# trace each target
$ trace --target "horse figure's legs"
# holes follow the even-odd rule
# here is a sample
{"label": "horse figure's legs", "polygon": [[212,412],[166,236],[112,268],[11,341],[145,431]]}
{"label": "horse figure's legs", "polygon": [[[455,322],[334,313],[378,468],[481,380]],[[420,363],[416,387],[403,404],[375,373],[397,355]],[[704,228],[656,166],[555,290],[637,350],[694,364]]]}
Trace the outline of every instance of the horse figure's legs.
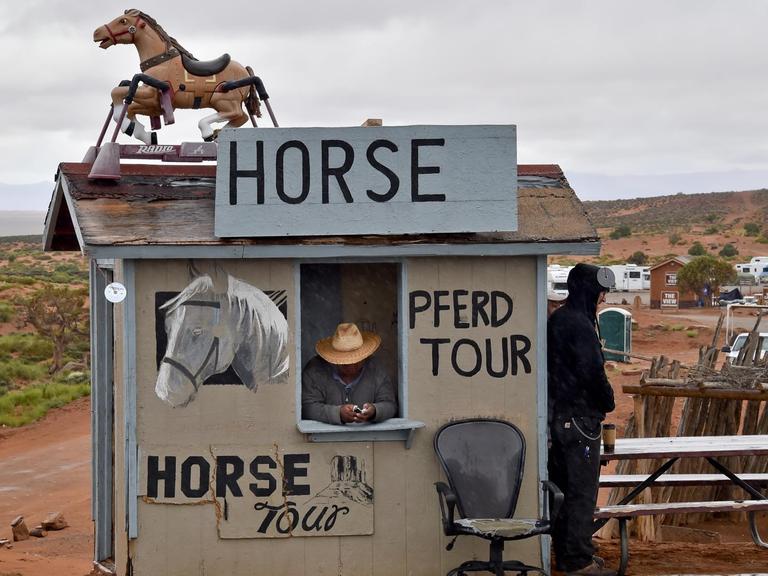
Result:
{"label": "horse figure's legs", "polygon": [[[121,124],[120,129],[122,132],[131,135],[146,144],[153,144],[153,132],[147,131],[142,123],[135,118],[137,113],[151,114],[151,111],[145,111],[146,107],[157,99],[155,90],[151,87],[141,86],[136,92],[133,102],[129,106],[128,111]],[[114,106],[113,111],[113,119],[116,123],[119,119],[124,106],[124,101],[128,91],[128,87],[121,87],[113,88],[111,95]]]}
{"label": "horse figure's legs", "polygon": [[214,140],[214,132],[213,123],[225,121],[222,115],[218,112],[204,117],[198,122],[198,126],[204,141],[208,142]]}
{"label": "horse figure's legs", "polygon": [[224,128],[236,128],[241,126],[249,120],[249,116],[245,112],[242,107],[242,94],[241,89],[225,93],[215,93],[211,99],[210,105],[216,110],[216,113],[205,117],[199,121],[198,126],[205,141],[210,141],[216,138],[216,133],[212,127],[212,123],[228,121]]}

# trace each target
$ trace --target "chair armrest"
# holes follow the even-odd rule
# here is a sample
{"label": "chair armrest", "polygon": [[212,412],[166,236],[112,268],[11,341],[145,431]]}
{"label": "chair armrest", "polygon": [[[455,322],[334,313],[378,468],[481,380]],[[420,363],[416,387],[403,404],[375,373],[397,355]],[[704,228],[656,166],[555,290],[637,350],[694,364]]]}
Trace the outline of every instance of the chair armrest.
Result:
{"label": "chair armrest", "polygon": [[545,492],[551,493],[549,521],[552,522],[557,518],[559,511],[564,499],[563,494],[557,485],[548,480],[542,482],[542,487]]}
{"label": "chair armrest", "polygon": [[454,514],[457,502],[457,498],[455,494],[448,485],[443,482],[436,482],[435,485],[439,496],[439,500],[442,520],[446,534],[454,522]]}

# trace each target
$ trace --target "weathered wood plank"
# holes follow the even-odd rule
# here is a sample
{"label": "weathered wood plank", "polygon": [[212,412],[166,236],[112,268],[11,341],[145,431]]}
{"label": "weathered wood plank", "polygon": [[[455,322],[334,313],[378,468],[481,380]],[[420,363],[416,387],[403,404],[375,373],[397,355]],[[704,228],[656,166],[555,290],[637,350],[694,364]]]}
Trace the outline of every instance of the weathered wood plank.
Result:
{"label": "weathered wood plank", "polygon": [[768,500],[733,500],[731,501],[687,502],[679,502],[635,505],[609,506],[598,508],[594,514],[595,518],[633,517],[663,514],[704,513],[739,511],[757,511],[768,510]]}
{"label": "weathered wood plank", "polygon": [[[721,474],[664,474],[654,482],[653,486],[712,485],[734,486],[733,481]],[[647,478],[647,475],[637,474],[607,474],[600,476],[600,487],[633,487],[638,485]],[[736,475],[746,483],[762,486],[768,485],[768,473],[746,473]]]}
{"label": "weathered wood plank", "polygon": [[617,439],[614,451],[607,454],[601,454],[601,460],[644,459],[679,457],[710,457],[756,455],[768,455],[768,437],[760,435],[736,436],[724,436],[688,437],[638,438],[623,438]]}
{"label": "weathered wood plank", "polygon": [[688,387],[680,387],[648,385],[644,386],[636,385],[622,385],[622,391],[627,394],[649,396],[723,399],[732,400],[768,400],[768,391],[748,390],[716,389],[710,388],[703,389]]}

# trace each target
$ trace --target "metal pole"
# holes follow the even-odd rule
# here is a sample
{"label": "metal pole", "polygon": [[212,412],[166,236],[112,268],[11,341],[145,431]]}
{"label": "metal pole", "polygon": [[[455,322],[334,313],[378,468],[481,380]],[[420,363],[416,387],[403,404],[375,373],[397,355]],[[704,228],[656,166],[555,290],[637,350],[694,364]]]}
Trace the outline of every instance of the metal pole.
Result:
{"label": "metal pole", "polygon": [[279,127],[279,125],[274,114],[271,106],[268,99],[263,100],[263,101],[265,105],[272,120],[274,128],[275,127]]}
{"label": "metal pole", "polygon": [[97,140],[96,147],[97,148],[101,147],[102,142],[107,130],[108,126],[113,114],[114,106],[113,104],[110,104],[109,112],[101,130],[100,134]]}

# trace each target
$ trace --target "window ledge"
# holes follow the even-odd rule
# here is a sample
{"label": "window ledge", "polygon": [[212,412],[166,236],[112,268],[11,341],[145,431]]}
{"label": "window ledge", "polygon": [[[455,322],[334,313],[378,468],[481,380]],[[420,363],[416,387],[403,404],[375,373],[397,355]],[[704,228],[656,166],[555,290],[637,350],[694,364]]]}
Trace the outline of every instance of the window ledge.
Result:
{"label": "window ledge", "polygon": [[425,426],[424,422],[402,418],[392,418],[383,422],[368,424],[358,424],[334,425],[312,420],[300,420],[298,424],[299,431],[307,435],[309,441],[314,442],[382,441],[404,441],[406,450],[410,448],[415,430]]}

